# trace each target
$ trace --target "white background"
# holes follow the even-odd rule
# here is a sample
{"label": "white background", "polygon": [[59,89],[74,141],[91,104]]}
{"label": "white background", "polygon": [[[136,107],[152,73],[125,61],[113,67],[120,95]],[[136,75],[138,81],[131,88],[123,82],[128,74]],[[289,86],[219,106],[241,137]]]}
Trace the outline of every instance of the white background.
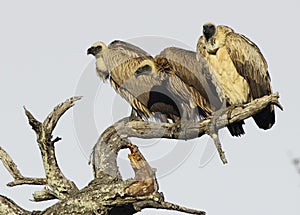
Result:
{"label": "white background", "polygon": [[[197,40],[201,33],[203,23],[211,21],[217,24],[225,24],[246,35],[260,47],[268,62],[274,91],[280,92],[280,100],[284,107],[284,113],[276,110],[277,122],[271,130],[265,131],[259,130],[251,119],[247,120],[245,128],[247,134],[241,138],[233,138],[224,129],[222,141],[230,164],[223,166],[218,157],[214,157],[206,166],[199,168],[201,154],[207,144],[207,138],[185,142],[184,144],[196,143],[195,148],[181,166],[159,177],[160,190],[165,193],[166,200],[189,207],[206,210],[209,215],[224,214],[242,215],[259,214],[280,214],[299,215],[300,177],[291,161],[295,157],[300,157],[300,147],[298,138],[299,76],[299,42],[300,34],[298,22],[300,20],[299,7],[296,0],[265,2],[256,0],[248,1],[186,1],[179,3],[172,1],[111,1],[104,3],[97,1],[55,1],[47,2],[27,0],[28,1],[1,1],[0,12],[0,94],[1,101],[0,116],[0,146],[11,155],[24,175],[40,177],[44,176],[41,158],[35,139],[35,135],[27,123],[22,107],[24,104],[38,119],[43,120],[55,105],[78,92],[77,87],[93,58],[86,56],[86,50],[92,43],[101,40],[107,43],[115,39],[127,40],[131,38],[152,35],[175,39],[184,43],[191,47],[196,47]],[[92,146],[97,141],[97,136],[92,136],[86,146],[79,141],[73,118],[74,114],[70,110],[61,120],[54,133],[64,138],[56,146],[59,164],[65,175],[82,188],[92,179],[91,167],[87,165],[87,155],[84,148]],[[102,87],[92,102],[98,111],[86,117],[86,121],[95,123],[99,134],[113,121],[118,119],[118,113],[111,113],[112,106],[105,107],[116,94],[110,87],[104,86],[96,76],[92,67],[91,74],[97,84]],[[43,188],[27,186],[8,188],[4,185],[13,179],[0,163],[0,194],[14,199],[16,203],[29,210],[42,209],[55,202],[35,203],[30,201],[32,193]],[[159,156],[164,156],[158,148],[174,147],[174,141],[159,141],[154,143]],[[139,214],[181,214],[174,212],[145,210]],[[148,160],[158,159],[154,149],[151,153],[145,153]],[[91,98],[87,95],[82,102],[76,103],[78,108]],[[85,91],[80,91],[81,95],[85,96]],[[126,175],[128,171],[121,170]]]}

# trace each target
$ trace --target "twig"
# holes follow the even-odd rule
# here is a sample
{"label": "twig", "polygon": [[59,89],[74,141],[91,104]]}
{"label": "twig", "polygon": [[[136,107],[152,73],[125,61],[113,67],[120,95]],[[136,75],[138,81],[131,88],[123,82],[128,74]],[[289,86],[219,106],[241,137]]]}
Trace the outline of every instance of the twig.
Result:
{"label": "twig", "polygon": [[14,179],[14,181],[7,184],[7,186],[11,186],[9,187],[26,184],[35,185],[46,185],[46,183],[47,183],[45,178],[34,178],[24,177],[18,169],[17,166],[12,159],[7,153],[5,150],[0,147],[0,159],[3,163],[5,167]]}
{"label": "twig", "polygon": [[214,133],[210,134],[210,135],[213,140],[215,145],[220,157],[222,162],[224,163],[222,164],[226,164],[227,162],[227,161],[224,151],[223,151],[221,143],[219,137],[217,133]]}
{"label": "twig", "polygon": [[45,201],[55,199],[57,198],[55,193],[54,192],[50,190],[45,187],[43,190],[35,192],[33,195],[34,201],[38,202],[43,201]]}
{"label": "twig", "polygon": [[195,210],[184,207],[174,204],[166,202],[162,202],[162,207],[159,207],[162,209],[173,210],[182,212],[187,213],[200,215],[204,215],[207,214],[203,211]]}
{"label": "twig", "polygon": [[47,133],[51,134],[56,126],[56,125],[58,121],[65,112],[69,109],[74,106],[75,102],[81,99],[83,97],[79,96],[75,96],[68,99],[64,102],[56,106],[53,110],[47,117],[44,121],[43,124],[43,126]]}
{"label": "twig", "polygon": [[205,215],[206,213],[207,212],[191,209],[184,207],[171,203],[163,201],[142,201],[140,202],[134,203],[134,207],[136,211],[140,211],[145,208],[152,208],[159,209],[172,210],[181,212],[189,214],[201,215]]}

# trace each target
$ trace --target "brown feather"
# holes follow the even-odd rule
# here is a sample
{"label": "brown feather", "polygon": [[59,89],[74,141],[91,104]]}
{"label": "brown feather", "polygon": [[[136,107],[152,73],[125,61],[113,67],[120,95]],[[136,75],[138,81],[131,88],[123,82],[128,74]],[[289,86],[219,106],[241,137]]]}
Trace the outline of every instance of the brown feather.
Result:
{"label": "brown feather", "polygon": [[[243,35],[235,33],[228,33],[226,40],[226,47],[229,54],[236,68],[240,75],[246,79],[249,85],[250,89],[250,96],[254,99],[259,98],[272,93],[270,76],[268,72],[268,66],[266,61],[259,48],[251,41]],[[264,109],[259,113],[253,116],[256,123],[259,127],[263,129],[270,129],[275,122],[275,117],[274,106],[270,105]]]}
{"label": "brown feather", "polygon": [[[102,56],[105,64],[110,73],[110,78],[111,84],[114,88],[125,100],[129,102],[139,115],[144,118],[148,118],[154,116],[161,116],[159,117],[162,121],[169,117],[174,121],[179,120],[180,112],[174,102],[170,102],[171,99],[161,94],[163,92],[153,92],[153,90],[162,85],[162,81],[163,77],[159,76],[163,73],[142,74],[137,76],[136,72],[139,68],[149,64],[151,68],[156,66],[153,58],[143,50],[129,43],[121,41],[113,41],[108,47]],[[154,99],[153,96],[159,97]],[[165,65],[161,65],[162,68]]]}
{"label": "brown feather", "polygon": [[250,85],[251,95],[253,99],[262,97],[263,96],[272,93],[270,82],[270,77],[269,75],[266,61],[258,47],[248,39],[244,36],[239,34],[233,33],[229,33],[226,38],[226,46],[229,56],[230,54],[231,59],[240,75],[246,79]]}
{"label": "brown feather", "polygon": [[[198,41],[197,48],[197,55],[199,61],[207,61],[212,69],[208,70],[207,75],[211,77],[212,82],[215,86],[217,92],[222,103],[226,102],[226,104],[233,105],[248,101],[247,100],[248,95],[239,90],[239,86],[246,86],[244,79],[239,77],[239,74],[235,70],[234,66],[230,60],[230,58],[224,49],[224,46],[226,37],[226,33],[232,31],[232,30],[222,26],[220,27],[218,26],[217,30],[214,36],[207,41],[205,37],[201,36]],[[245,123],[242,121],[237,123],[227,126],[232,136],[239,136],[245,133],[242,125]],[[233,82],[236,81],[236,84]]]}
{"label": "brown feather", "polygon": [[145,105],[136,98],[129,92],[124,88],[120,87],[117,83],[112,80],[114,79],[110,79],[110,82],[111,84],[118,94],[119,94],[127,101],[128,101],[133,108],[134,109],[136,110],[139,116],[149,118],[153,116],[153,113],[148,109],[146,105]]}
{"label": "brown feather", "polygon": [[[218,78],[220,80],[214,81],[218,92],[222,90],[227,98],[229,105],[237,105],[251,101],[253,99],[268,95],[272,93],[270,82],[270,78],[267,67],[267,63],[258,47],[246,37],[240,34],[235,33],[232,29],[226,26],[217,26],[215,34],[207,40],[203,37],[200,38],[197,45],[197,53],[207,59],[208,61],[214,69],[214,74],[211,74],[213,79]],[[271,128],[275,121],[274,107],[271,105],[253,117],[256,123],[261,128],[266,129]]]}
{"label": "brown feather", "polygon": [[218,96],[215,85],[214,85],[211,80],[207,75],[208,71],[207,70],[211,69],[206,61],[202,60],[201,62],[197,61],[195,52],[174,47],[170,47],[163,50],[159,55],[167,58],[171,65],[173,66],[175,73],[184,83],[188,85],[190,89],[192,94],[198,98],[198,102],[202,108],[204,105],[208,105],[207,102],[209,102],[209,106],[214,109],[220,108],[221,102]]}

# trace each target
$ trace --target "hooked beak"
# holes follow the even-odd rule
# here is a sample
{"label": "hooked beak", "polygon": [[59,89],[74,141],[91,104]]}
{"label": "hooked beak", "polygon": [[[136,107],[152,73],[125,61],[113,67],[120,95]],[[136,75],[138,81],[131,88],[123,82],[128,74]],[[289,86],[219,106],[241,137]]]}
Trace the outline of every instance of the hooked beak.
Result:
{"label": "hooked beak", "polygon": [[87,55],[91,55],[90,54],[94,56],[96,55],[95,51],[96,51],[95,47],[90,47],[87,51]]}

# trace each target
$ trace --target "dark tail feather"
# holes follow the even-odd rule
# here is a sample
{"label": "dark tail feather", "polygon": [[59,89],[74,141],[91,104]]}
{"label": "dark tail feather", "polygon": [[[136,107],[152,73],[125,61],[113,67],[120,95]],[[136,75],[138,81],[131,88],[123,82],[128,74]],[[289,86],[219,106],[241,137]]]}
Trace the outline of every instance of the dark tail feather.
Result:
{"label": "dark tail feather", "polygon": [[238,137],[244,134],[245,134],[243,127],[244,121],[238,121],[240,122],[233,123],[227,126],[227,127],[230,132],[232,136],[234,136]]}
{"label": "dark tail feather", "polygon": [[258,127],[265,130],[269,129],[274,125],[275,121],[275,116],[274,107],[275,106],[271,105],[267,107],[260,112],[253,116],[254,119]]}

